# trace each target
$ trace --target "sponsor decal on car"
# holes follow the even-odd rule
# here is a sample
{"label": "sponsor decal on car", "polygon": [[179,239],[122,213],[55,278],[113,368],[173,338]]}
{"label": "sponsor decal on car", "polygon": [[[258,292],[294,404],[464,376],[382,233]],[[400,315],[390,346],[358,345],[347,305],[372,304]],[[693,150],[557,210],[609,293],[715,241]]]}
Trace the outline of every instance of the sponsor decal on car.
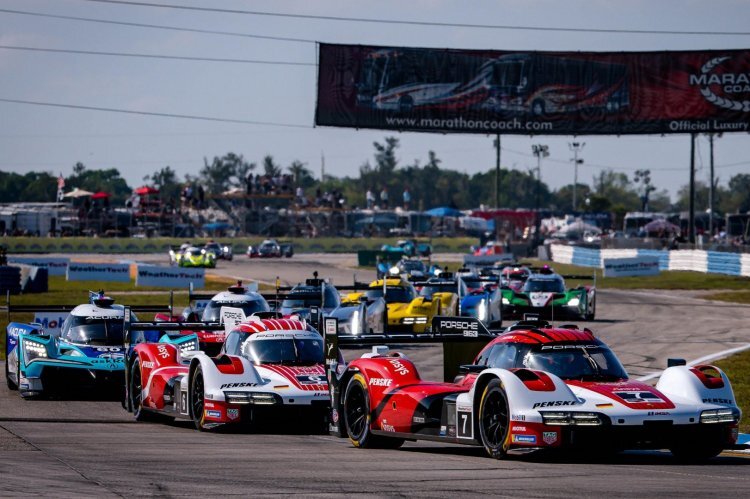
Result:
{"label": "sponsor decal on car", "polygon": [[165,359],[169,357],[169,353],[168,350],[165,345],[158,345],[157,350],[158,348],[158,354],[161,358]]}
{"label": "sponsor decal on car", "polygon": [[624,400],[628,403],[644,403],[642,402],[657,403],[664,402],[662,398],[655,394],[647,391],[618,391],[612,393]]}
{"label": "sponsor decal on car", "polygon": [[408,368],[397,359],[388,359],[388,360],[393,367],[397,373],[403,376],[409,374],[410,372]]}
{"label": "sponsor decal on car", "polygon": [[415,416],[414,415],[413,420],[414,423],[423,424],[425,423],[425,417]]}
{"label": "sponsor decal on car", "polygon": [[537,440],[535,435],[513,435],[513,442],[516,443],[523,443],[536,444]]}
{"label": "sponsor decal on car", "polygon": [[722,398],[703,398],[702,401],[704,403],[725,404],[730,404],[734,403],[731,400]]}
{"label": "sponsor decal on car", "polygon": [[516,431],[523,432],[527,431],[526,427],[524,426],[514,426],[510,429],[512,429],[512,431]]}
{"label": "sponsor decal on car", "polygon": [[228,388],[232,388],[253,387],[258,385],[256,383],[248,382],[238,382],[236,383],[225,383],[220,386],[220,389]]}
{"label": "sponsor decal on car", "polygon": [[391,379],[381,378],[370,378],[369,383],[370,386],[382,386],[387,387],[391,385],[392,381]]}
{"label": "sponsor decal on car", "polygon": [[574,405],[578,402],[574,401],[548,401],[544,402],[538,402],[533,404],[532,408],[539,408],[552,407],[567,406]]}
{"label": "sponsor decal on car", "polygon": [[647,416],[670,416],[671,414],[670,412],[664,411],[649,411],[647,414]]}
{"label": "sponsor decal on car", "polygon": [[143,369],[153,369],[154,367],[154,362],[149,361],[145,361],[141,364]]}
{"label": "sponsor decal on car", "polygon": [[551,431],[553,432],[543,432],[543,441],[549,445],[553,444],[557,441],[558,437],[558,436],[557,432]]}
{"label": "sponsor decal on car", "polygon": [[233,408],[228,408],[226,412],[227,414],[228,419],[233,420],[235,420],[239,418],[239,409]]}
{"label": "sponsor decal on car", "polygon": [[384,431],[391,432],[395,432],[395,430],[394,426],[387,423],[387,420],[383,419],[381,423],[381,429]]}
{"label": "sponsor decal on car", "polygon": [[525,415],[521,414],[512,414],[511,417],[511,421],[525,421],[526,419]]}
{"label": "sponsor decal on car", "polygon": [[221,418],[221,413],[220,411],[212,410],[206,410],[205,413],[207,417],[216,418]]}
{"label": "sponsor decal on car", "polygon": [[317,375],[297,375],[296,378],[298,382],[302,385],[308,385],[327,384],[327,380],[325,375],[319,374]]}
{"label": "sponsor decal on car", "polygon": [[337,423],[339,420],[339,415],[337,410],[333,408],[332,413],[332,419],[333,423]]}

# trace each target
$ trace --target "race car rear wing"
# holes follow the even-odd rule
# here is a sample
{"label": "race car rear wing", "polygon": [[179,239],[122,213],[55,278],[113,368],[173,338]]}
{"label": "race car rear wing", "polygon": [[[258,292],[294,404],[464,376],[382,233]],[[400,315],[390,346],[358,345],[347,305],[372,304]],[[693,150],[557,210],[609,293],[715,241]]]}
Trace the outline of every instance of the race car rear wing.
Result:
{"label": "race car rear wing", "polygon": [[489,331],[480,320],[472,317],[457,317],[437,316],[433,318],[431,332],[422,334],[338,335],[338,319],[333,317],[323,318],[322,333],[324,337],[324,347],[326,367],[333,414],[330,420],[330,432],[341,436],[338,413],[341,407],[341,393],[348,381],[345,361],[339,349],[346,348],[357,348],[390,344],[414,344],[439,343],[443,345],[444,381],[452,381],[459,372],[459,367],[463,364],[471,364],[483,347],[498,335]]}

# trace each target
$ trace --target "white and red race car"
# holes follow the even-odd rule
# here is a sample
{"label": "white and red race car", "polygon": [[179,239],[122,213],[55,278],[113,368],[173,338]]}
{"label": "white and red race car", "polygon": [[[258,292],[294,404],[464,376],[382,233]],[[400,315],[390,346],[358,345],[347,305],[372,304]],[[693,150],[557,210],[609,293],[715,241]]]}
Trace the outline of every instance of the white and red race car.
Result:
{"label": "white and red race car", "polygon": [[[451,383],[422,381],[415,365],[404,355],[381,347],[351,362],[331,380],[341,396],[334,403],[334,414],[343,414],[342,428],[356,447],[399,447],[405,440],[424,439],[483,446],[491,457],[502,458],[512,451],[525,452],[548,448],[582,448],[597,451],[616,451],[630,449],[669,449],[676,457],[693,460],[712,457],[736,444],[740,414],[728,377],[719,369],[708,365],[677,365],[666,368],[655,387],[630,379],[614,353],[588,329],[580,330],[574,326],[554,327],[541,320],[513,325],[484,347],[471,365],[462,366],[463,374]],[[478,338],[491,336],[476,319],[436,317],[432,331],[445,340],[450,332],[458,336]]]}
{"label": "white and red race car", "polygon": [[[258,424],[273,423],[289,419],[304,426],[306,422],[313,431],[324,431],[330,403],[327,381],[323,365],[323,340],[319,333],[304,321],[293,319],[263,319],[253,316],[248,319],[242,317],[238,324],[223,321],[229,332],[221,352],[213,358],[198,349],[197,336],[184,334],[189,324],[159,324],[159,328],[180,331],[180,335],[167,336],[157,343],[138,343],[128,354],[126,369],[127,392],[125,407],[134,413],[136,420],[190,419],[201,430],[236,423]],[[134,323],[125,329],[148,330],[157,326],[147,323]],[[204,326],[195,324],[196,329]]]}

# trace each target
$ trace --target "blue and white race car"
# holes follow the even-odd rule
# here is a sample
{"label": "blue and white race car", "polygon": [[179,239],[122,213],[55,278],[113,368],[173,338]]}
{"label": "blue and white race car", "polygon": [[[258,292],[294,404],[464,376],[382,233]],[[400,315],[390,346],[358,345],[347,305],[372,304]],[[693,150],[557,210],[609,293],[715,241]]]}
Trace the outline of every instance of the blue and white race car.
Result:
{"label": "blue and white race car", "polygon": [[84,388],[107,388],[117,391],[109,393],[118,394],[124,383],[123,306],[114,304],[114,300],[99,293],[91,293],[90,303],[75,306],[70,312],[59,331],[46,331],[43,325],[36,323],[27,324],[12,322],[6,328],[6,379],[9,388],[19,391],[23,398]]}

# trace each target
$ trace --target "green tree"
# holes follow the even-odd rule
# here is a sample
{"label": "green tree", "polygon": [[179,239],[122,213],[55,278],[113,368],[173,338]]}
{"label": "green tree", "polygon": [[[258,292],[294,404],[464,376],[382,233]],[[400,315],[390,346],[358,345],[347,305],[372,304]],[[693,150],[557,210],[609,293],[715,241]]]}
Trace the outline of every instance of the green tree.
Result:
{"label": "green tree", "polygon": [[276,163],[271,155],[266,155],[263,160],[263,164],[264,174],[268,176],[273,177],[280,175],[282,170],[280,165]]}
{"label": "green tree", "polygon": [[230,152],[222,157],[214,157],[210,165],[205,157],[204,160],[204,166],[200,172],[200,180],[203,182],[208,193],[213,194],[219,194],[234,186],[243,186],[248,173],[257,166],[253,163],[248,163],[243,156]]}
{"label": "green tree", "polygon": [[92,192],[107,192],[110,196],[110,201],[114,204],[118,204],[123,203],[130,196],[132,189],[121,176],[119,170],[115,168],[93,170],[86,168],[83,163],[77,162],[73,168],[73,174],[66,179],[66,189],[77,188]]}
{"label": "green tree", "polygon": [[163,200],[178,199],[180,192],[180,181],[175,171],[170,166],[166,166],[150,175],[144,176],[144,181],[145,181],[160,191],[160,195]]}
{"label": "green tree", "polygon": [[738,174],[730,178],[728,185],[728,191],[724,199],[720,204],[722,210],[726,213],[744,213],[750,211],[750,174]]}
{"label": "green tree", "polygon": [[0,171],[0,198],[5,202],[18,202],[22,201],[39,202],[52,202],[56,200],[57,188],[57,178],[50,173],[46,172],[30,172],[23,175],[17,173]]}
{"label": "green tree", "polygon": [[399,146],[399,139],[395,137],[385,137],[385,145],[375,141],[373,144],[376,150],[375,155],[376,169],[380,175],[389,175],[394,172],[398,164],[398,160],[395,153]]}
{"label": "green tree", "polygon": [[304,188],[308,188],[315,184],[315,179],[313,178],[311,170],[307,168],[306,164],[298,160],[294,160],[287,168],[293,179],[295,185],[300,186]]}

